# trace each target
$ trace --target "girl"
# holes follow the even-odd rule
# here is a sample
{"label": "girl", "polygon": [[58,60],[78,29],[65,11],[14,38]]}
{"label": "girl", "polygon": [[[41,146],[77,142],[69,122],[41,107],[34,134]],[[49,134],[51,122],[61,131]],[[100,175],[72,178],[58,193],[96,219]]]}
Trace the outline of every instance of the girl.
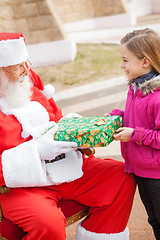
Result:
{"label": "girl", "polygon": [[136,30],[129,33],[121,39],[120,49],[122,60],[122,64],[121,66],[124,70],[128,80],[129,88],[126,104],[125,111],[117,109],[112,110],[111,115],[121,115],[123,118],[123,127],[118,129],[114,136],[115,140],[121,140],[121,149],[122,155],[125,160],[125,171],[129,173],[134,173],[137,182],[140,195],[148,215],[148,221],[152,227],[157,240],[160,240],[160,37],[154,30],[147,28],[140,30]]}

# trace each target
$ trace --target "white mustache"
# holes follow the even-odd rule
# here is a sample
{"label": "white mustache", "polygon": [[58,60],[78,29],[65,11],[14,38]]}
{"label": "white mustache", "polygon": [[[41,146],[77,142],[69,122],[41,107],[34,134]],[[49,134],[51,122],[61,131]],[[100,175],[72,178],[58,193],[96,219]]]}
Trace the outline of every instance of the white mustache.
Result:
{"label": "white mustache", "polygon": [[32,93],[31,90],[31,85],[32,85],[28,76],[22,76],[15,82],[10,82],[5,75],[5,77],[3,77],[1,75],[0,83],[1,81],[0,88],[0,97],[2,97],[7,104],[11,107],[13,107],[15,108],[23,106],[28,100],[29,102]]}

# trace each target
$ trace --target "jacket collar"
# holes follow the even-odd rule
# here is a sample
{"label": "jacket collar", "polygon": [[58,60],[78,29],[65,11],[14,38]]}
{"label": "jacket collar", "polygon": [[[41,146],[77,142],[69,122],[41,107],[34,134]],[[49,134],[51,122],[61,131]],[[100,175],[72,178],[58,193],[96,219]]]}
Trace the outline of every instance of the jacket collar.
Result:
{"label": "jacket collar", "polygon": [[[155,91],[159,88],[160,88],[160,75],[156,76],[157,77],[150,79],[152,80],[148,80],[141,84],[139,84],[139,90],[143,93],[141,94],[146,95],[150,93],[150,92],[154,92]],[[134,88],[135,86],[134,80],[130,80],[132,81],[129,81],[129,85],[133,85]]]}

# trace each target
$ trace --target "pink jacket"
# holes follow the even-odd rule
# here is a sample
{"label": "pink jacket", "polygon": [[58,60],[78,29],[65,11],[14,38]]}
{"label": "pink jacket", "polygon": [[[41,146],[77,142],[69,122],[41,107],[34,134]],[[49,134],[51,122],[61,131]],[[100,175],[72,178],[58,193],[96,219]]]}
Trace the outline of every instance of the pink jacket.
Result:
{"label": "pink jacket", "polygon": [[122,155],[125,160],[125,171],[130,173],[131,172],[137,175],[142,177],[153,178],[160,178],[160,75],[142,84],[139,89],[138,88],[134,94],[134,85],[130,85],[127,97],[126,106],[124,111],[118,109],[114,109],[111,113],[111,115],[121,115],[123,118],[123,127],[130,127],[135,129],[128,143],[122,142],[121,145],[121,149]]}

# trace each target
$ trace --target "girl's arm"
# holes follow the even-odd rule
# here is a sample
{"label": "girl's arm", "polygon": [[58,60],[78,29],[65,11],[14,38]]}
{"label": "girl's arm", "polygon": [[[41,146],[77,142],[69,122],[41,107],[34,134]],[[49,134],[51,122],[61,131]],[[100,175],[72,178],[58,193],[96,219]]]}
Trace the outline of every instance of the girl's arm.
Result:
{"label": "girl's arm", "polygon": [[[148,107],[148,117],[150,122],[151,128],[149,129],[148,127],[148,129],[142,126],[141,127],[137,126],[135,127],[133,132],[131,135],[131,141],[133,141],[139,144],[143,144],[144,145],[149,146],[156,149],[160,149],[160,101],[159,99],[155,99],[153,98]],[[146,121],[148,121],[147,118]]]}
{"label": "girl's arm", "polygon": [[124,113],[124,111],[120,109],[113,109],[110,113],[110,115],[114,116],[115,115],[120,115],[123,119]]}
{"label": "girl's arm", "polygon": [[131,136],[130,140],[134,142],[136,142],[136,143],[141,145],[142,144],[148,146],[149,146],[156,149],[160,149],[160,130],[153,130],[147,129],[140,127],[135,127],[135,128],[132,134],[131,135]]}

